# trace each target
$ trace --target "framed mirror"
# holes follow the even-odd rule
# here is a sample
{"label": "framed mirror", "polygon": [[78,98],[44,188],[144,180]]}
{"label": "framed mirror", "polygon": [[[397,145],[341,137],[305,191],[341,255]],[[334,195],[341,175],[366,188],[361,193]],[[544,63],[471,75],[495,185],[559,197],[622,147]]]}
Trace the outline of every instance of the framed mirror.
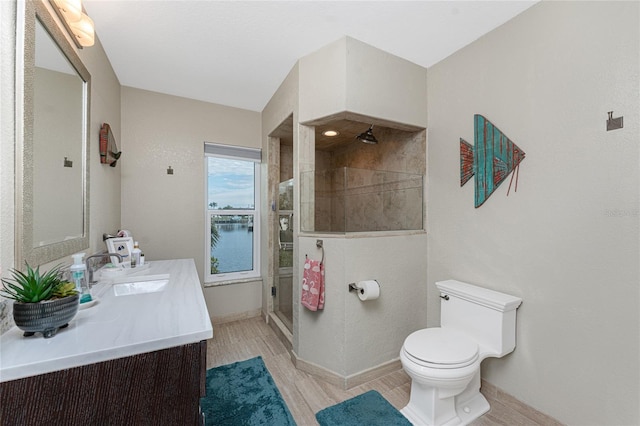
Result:
{"label": "framed mirror", "polygon": [[16,149],[16,265],[21,270],[25,261],[34,267],[89,248],[89,140],[90,74],[58,24],[53,12],[42,0],[18,2],[18,9],[23,8],[23,19],[18,12],[18,28],[22,23],[25,28],[17,33],[17,60],[23,62],[16,72],[17,111],[23,118],[23,129],[17,129]]}

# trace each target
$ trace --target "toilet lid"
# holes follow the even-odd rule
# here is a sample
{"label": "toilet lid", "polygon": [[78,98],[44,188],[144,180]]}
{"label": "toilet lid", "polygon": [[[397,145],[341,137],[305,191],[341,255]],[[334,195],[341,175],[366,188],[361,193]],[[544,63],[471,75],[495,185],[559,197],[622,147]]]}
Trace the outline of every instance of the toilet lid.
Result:
{"label": "toilet lid", "polygon": [[427,328],[415,332],[408,336],[404,343],[404,348],[405,352],[417,360],[432,364],[442,365],[442,368],[462,367],[473,363],[478,357],[478,344],[462,333],[454,330],[442,328]]}

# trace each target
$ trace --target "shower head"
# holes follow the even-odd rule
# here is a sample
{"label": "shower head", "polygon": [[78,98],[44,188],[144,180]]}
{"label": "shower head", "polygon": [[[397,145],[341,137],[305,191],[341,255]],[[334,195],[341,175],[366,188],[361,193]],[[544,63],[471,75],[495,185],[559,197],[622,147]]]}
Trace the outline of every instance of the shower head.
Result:
{"label": "shower head", "polygon": [[373,125],[371,125],[369,129],[365,132],[362,133],[355,137],[359,140],[365,143],[370,144],[377,144],[378,142],[376,138],[372,133]]}

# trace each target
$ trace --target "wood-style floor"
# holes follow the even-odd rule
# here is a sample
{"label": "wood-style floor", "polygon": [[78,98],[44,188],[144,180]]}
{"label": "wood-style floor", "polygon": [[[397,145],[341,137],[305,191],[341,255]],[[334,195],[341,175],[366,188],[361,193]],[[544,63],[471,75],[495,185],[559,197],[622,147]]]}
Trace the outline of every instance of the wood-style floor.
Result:
{"label": "wood-style floor", "polygon": [[[314,414],[322,409],[358,395],[372,389],[376,390],[399,410],[408,403],[410,390],[410,379],[402,369],[349,390],[344,390],[295,368],[286,349],[274,332],[260,317],[244,320],[214,325],[214,338],[207,342],[207,369],[258,356],[262,357],[296,422],[299,426],[318,425]],[[472,423],[477,426],[502,425],[545,425],[493,399],[490,395],[486,395],[492,408],[489,412]]]}

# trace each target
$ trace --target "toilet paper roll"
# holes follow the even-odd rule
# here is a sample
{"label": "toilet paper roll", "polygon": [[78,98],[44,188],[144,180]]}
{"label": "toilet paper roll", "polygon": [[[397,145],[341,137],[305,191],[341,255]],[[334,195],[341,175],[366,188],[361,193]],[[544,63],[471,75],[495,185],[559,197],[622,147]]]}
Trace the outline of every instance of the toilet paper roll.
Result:
{"label": "toilet paper roll", "polygon": [[377,299],[380,294],[380,288],[378,282],[374,280],[364,280],[366,281],[361,281],[357,283],[358,292],[358,296],[362,301],[373,300]]}

